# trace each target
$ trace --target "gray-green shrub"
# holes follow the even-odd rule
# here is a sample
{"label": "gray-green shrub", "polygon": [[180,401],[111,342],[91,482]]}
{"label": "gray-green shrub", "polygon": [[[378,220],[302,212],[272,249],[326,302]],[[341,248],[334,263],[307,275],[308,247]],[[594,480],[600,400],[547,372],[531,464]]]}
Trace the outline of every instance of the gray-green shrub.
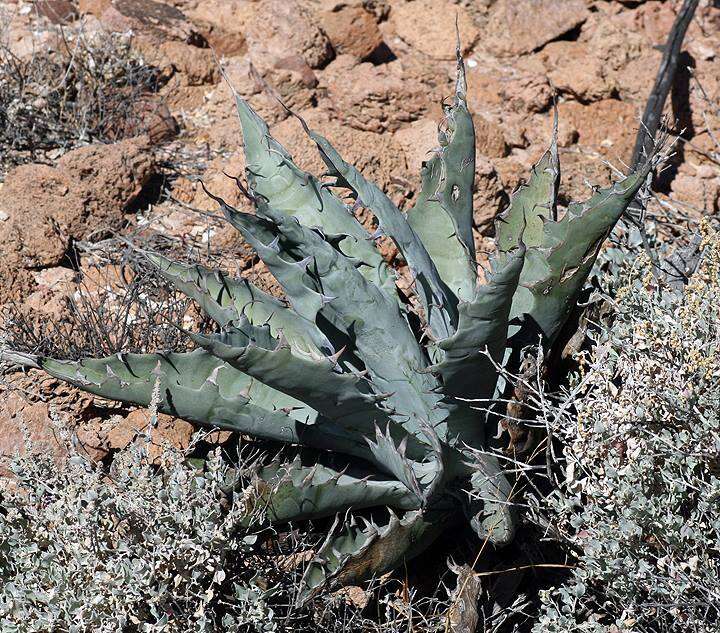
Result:
{"label": "gray-green shrub", "polygon": [[720,388],[720,240],[705,224],[703,260],[689,284],[681,289],[659,288],[643,255],[628,269],[617,297],[613,326],[600,337],[575,385],[581,388],[575,402],[577,417],[562,414],[552,429],[564,442],[565,480],[544,508],[579,557],[568,583],[543,594],[543,610],[534,632],[585,631],[717,631],[720,626]]}

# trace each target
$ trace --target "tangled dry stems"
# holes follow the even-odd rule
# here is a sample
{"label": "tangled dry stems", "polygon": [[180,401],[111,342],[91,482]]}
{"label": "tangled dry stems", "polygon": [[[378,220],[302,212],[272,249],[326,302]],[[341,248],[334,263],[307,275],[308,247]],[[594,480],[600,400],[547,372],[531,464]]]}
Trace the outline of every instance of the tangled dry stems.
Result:
{"label": "tangled dry stems", "polygon": [[143,120],[153,107],[147,99],[148,95],[157,91],[162,83],[158,71],[147,63],[133,50],[129,36],[100,32],[89,36],[83,30],[54,27],[50,30],[58,44],[56,49],[39,43],[30,57],[16,55],[6,42],[5,35],[0,31],[0,152],[4,168],[23,163],[43,160],[47,152],[55,150],[62,152],[87,142],[110,142],[144,133]]}

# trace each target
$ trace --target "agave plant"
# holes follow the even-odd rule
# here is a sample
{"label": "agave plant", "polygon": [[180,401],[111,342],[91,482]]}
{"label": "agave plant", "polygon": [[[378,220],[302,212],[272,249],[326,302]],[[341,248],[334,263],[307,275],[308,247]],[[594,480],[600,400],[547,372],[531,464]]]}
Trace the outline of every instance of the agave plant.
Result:
{"label": "agave plant", "polygon": [[[558,339],[603,242],[653,168],[652,160],[608,189],[595,191],[588,201],[572,204],[558,217],[559,162],[555,139],[497,220],[497,250],[484,284],[479,286],[472,227],[475,144],[473,121],[466,104],[466,77],[459,53],[456,88],[439,130],[439,145],[421,171],[422,189],[413,207],[405,214],[377,187],[346,162],[326,138],[302,124],[329,169],[322,180],[300,169],[247,102],[236,96],[244,143],[247,185],[237,182],[254,205],[254,213],[239,211],[213,195],[229,222],[240,232],[284,289],[285,299],[273,297],[247,281],[196,265],[184,265],[155,254],[146,255],[168,281],[199,304],[217,324],[217,332],[189,334],[196,347],[191,352],[121,353],[107,358],[66,361],[6,350],[5,359],[40,369],[97,396],[147,406],[159,388],[159,410],[199,424],[234,430],[246,435],[303,447],[297,458],[272,463],[259,471],[252,489],[255,501],[265,503],[268,518],[275,523],[336,516],[335,525],[305,572],[303,600],[324,587],[335,588],[385,572],[427,548],[442,530],[467,520],[480,538],[500,546],[512,540],[517,522],[511,503],[511,486],[490,444],[499,417],[486,414],[498,392],[498,366],[515,363],[524,347],[541,342],[546,350]],[[414,303],[396,289],[396,277],[375,246],[379,235],[393,239],[413,276]],[[371,236],[353,214],[360,206],[372,211],[378,230]]]}

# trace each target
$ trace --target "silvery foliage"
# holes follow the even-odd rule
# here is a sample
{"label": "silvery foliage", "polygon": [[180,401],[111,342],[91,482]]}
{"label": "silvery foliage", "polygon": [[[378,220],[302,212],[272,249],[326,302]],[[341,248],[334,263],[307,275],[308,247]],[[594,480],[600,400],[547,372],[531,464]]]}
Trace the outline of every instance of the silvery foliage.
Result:
{"label": "silvery foliage", "polygon": [[[703,234],[704,258],[690,283],[682,288],[658,287],[647,259],[642,256],[625,272],[625,279],[615,299],[613,326],[600,335],[569,392],[564,407],[545,409],[543,417],[553,433],[563,441],[565,466],[559,489],[538,507],[578,556],[573,571],[565,585],[542,593],[542,611],[534,632],[669,631],[717,631],[720,624],[720,384],[720,239],[705,225]],[[571,402],[578,416],[569,416]]]}
{"label": "silvery foliage", "polygon": [[116,456],[109,471],[73,451],[68,461],[57,465],[49,455],[16,456],[8,466],[14,476],[0,480],[0,632],[69,632],[115,633],[119,631],[168,632],[223,631],[227,630],[274,631],[273,613],[259,588],[228,576],[228,561],[248,553],[256,538],[251,530],[235,528],[245,512],[242,498],[229,499],[223,490],[232,476],[217,450],[211,454],[202,473],[187,463],[184,454],[165,448],[158,464],[153,464],[142,441]]}

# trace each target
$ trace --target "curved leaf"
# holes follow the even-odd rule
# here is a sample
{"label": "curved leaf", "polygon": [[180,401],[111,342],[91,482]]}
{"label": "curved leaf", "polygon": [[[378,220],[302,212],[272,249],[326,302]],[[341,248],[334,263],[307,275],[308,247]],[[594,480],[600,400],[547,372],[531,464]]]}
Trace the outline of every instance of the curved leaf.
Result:
{"label": "curved leaf", "polygon": [[342,242],[343,250],[362,263],[358,268],[365,278],[385,290],[390,297],[396,295],[394,275],[385,263],[364,229],[345,205],[316,178],[300,169],[283,146],[272,137],[264,120],[241,97],[236,97],[237,109],[243,132],[244,150],[247,165],[246,171],[251,189],[264,198],[278,211],[297,218],[306,227],[318,227],[329,233],[349,235]]}
{"label": "curved leaf", "polygon": [[320,518],[343,512],[349,507],[359,509],[377,506],[389,506],[404,510],[417,508],[417,498],[400,482],[369,477],[361,478],[334,470],[322,464],[304,465],[297,459],[289,463],[275,463],[261,469],[247,493],[254,507],[261,505],[265,509],[267,518],[274,523]]}
{"label": "curved leaf", "polygon": [[416,290],[425,310],[428,323],[436,337],[445,338],[452,333],[457,314],[457,299],[440,277],[437,269],[426,248],[405,217],[380,188],[365,179],[356,168],[346,162],[325,137],[311,130],[303,123],[305,130],[316,144],[323,159],[333,173],[347,183],[361,201],[363,206],[369,208],[378,219],[381,231],[389,236],[394,240],[414,275],[416,284]]}
{"label": "curved leaf", "polygon": [[303,604],[323,589],[333,590],[350,585],[356,585],[386,572],[423,552],[443,530],[448,528],[452,519],[450,513],[441,512],[429,515],[420,511],[409,512],[400,518],[391,511],[388,523],[382,526],[365,521],[365,525],[361,528],[354,517],[344,524],[341,531],[337,534],[338,519],[316,557],[308,566],[303,577],[303,588],[298,598],[298,603]]}
{"label": "curved leaf", "polygon": [[452,106],[445,108],[445,129],[439,132],[440,147],[421,170],[422,188],[416,203],[408,213],[408,222],[421,240],[436,266],[441,278],[460,300],[469,301],[474,295],[477,278],[477,267],[475,261],[475,248],[472,230],[473,214],[473,190],[475,171],[475,136],[473,122],[465,100],[466,88],[464,67],[462,57],[458,54],[458,72],[455,98]]}
{"label": "curved leaf", "polygon": [[605,239],[634,198],[650,172],[652,166],[650,161],[636,172],[608,188],[599,190],[587,202],[571,204],[560,221],[546,220],[543,225],[541,246],[528,250],[509,318],[523,317],[525,321],[523,329],[517,326],[511,328],[511,334],[521,337],[542,335],[549,346],[553,343],[575,305],[576,299],[590,272]]}
{"label": "curved leaf", "polygon": [[99,359],[85,359],[78,361],[65,361],[5,351],[1,358],[23,365],[41,368],[51,375],[95,395],[113,400],[145,406],[150,406],[156,384],[159,391],[158,411],[203,425],[237,431],[262,439],[300,444],[320,449],[331,449],[373,461],[364,439],[355,436],[320,415],[309,406],[242,373],[203,350],[181,353],[121,354]]}
{"label": "curved leaf", "polygon": [[146,257],[154,264],[163,277],[188,296],[196,301],[211,318],[223,328],[235,324],[245,317],[254,325],[268,324],[273,336],[282,336],[293,348],[303,352],[329,355],[334,353],[333,346],[313,322],[288,309],[281,301],[259,289],[248,280],[231,278],[220,271],[212,270],[200,265],[187,265],[174,262],[158,254],[146,253]]}
{"label": "curved leaf", "polygon": [[557,144],[558,114],[555,110],[552,142],[550,147],[533,167],[528,182],[519,186],[511,196],[509,207],[496,219],[496,244],[499,251],[504,252],[511,251],[523,243],[528,247],[541,246],[543,239],[543,226],[545,220],[555,220],[557,216],[557,198],[560,179],[560,167]]}

